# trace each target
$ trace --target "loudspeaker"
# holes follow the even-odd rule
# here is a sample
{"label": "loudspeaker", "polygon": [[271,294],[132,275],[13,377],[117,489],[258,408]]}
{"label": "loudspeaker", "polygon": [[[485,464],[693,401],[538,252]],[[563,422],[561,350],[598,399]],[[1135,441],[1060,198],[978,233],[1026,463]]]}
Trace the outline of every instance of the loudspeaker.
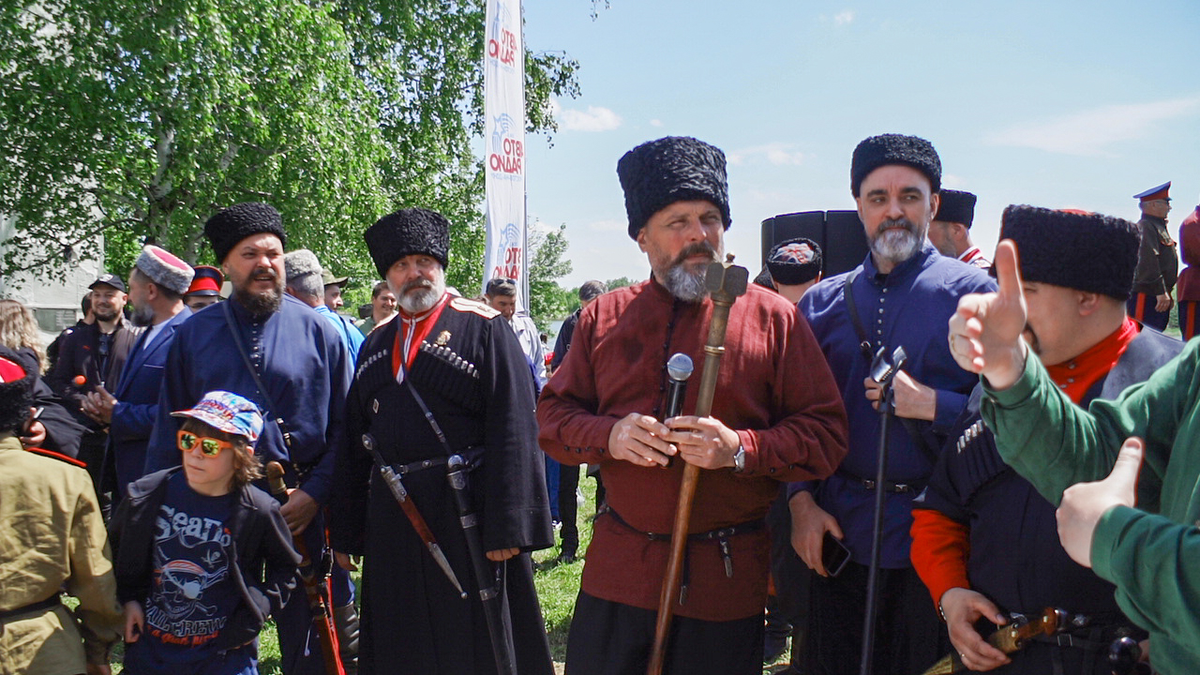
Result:
{"label": "loudspeaker", "polygon": [[813,211],[779,215],[763,221],[761,242],[764,265],[771,248],[779,242],[796,237],[803,237],[813,240],[821,247],[823,262],[823,278],[850,271],[862,263],[869,250],[863,225],[855,210],[834,210],[829,211]]}

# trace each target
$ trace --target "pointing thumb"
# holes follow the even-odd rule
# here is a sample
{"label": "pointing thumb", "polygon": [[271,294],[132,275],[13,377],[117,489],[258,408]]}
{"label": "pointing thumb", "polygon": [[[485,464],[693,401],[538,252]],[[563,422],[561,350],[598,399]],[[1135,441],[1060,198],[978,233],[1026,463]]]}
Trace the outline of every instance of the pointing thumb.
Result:
{"label": "pointing thumb", "polygon": [[1144,441],[1136,437],[1130,437],[1125,441],[1120,450],[1112,471],[1105,481],[1122,490],[1122,498],[1127,499],[1127,505],[1131,506],[1135,505],[1137,483],[1144,456]]}
{"label": "pointing thumb", "polygon": [[1004,240],[999,243],[995,252],[995,259],[994,264],[997,274],[998,289],[1001,295],[1021,297],[1022,286],[1019,268],[1019,255],[1015,243],[1011,240]]}

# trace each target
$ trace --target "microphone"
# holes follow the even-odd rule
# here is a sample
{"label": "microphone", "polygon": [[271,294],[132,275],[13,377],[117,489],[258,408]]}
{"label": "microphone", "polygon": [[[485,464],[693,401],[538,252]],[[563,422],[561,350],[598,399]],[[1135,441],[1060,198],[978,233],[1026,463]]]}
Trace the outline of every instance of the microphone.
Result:
{"label": "microphone", "polygon": [[667,370],[669,382],[668,387],[668,403],[664,420],[681,414],[684,400],[687,381],[693,373],[694,367],[690,357],[682,353],[674,353],[667,362]]}

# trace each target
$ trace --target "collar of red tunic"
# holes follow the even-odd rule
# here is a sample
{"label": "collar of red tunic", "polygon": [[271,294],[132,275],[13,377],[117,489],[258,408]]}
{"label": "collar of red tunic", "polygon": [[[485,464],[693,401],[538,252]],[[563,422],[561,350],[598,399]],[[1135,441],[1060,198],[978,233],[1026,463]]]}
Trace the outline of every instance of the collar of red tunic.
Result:
{"label": "collar of red tunic", "polygon": [[419,346],[436,323],[450,296],[448,292],[444,294],[430,310],[414,315],[410,314],[401,309],[397,317],[398,322],[395,341],[392,354],[392,365],[393,375],[398,377],[400,370],[400,355],[405,354],[405,368],[411,367]]}
{"label": "collar of red tunic", "polygon": [[1071,360],[1047,368],[1047,372],[1060,389],[1066,393],[1072,401],[1078,404],[1094,384],[1109,373],[1139,332],[1138,324],[1132,319],[1127,317],[1121,327],[1100,342]]}
{"label": "collar of red tunic", "polygon": [[971,263],[977,258],[982,257],[982,251],[976,246],[972,246],[959,257],[959,260],[966,263]]}

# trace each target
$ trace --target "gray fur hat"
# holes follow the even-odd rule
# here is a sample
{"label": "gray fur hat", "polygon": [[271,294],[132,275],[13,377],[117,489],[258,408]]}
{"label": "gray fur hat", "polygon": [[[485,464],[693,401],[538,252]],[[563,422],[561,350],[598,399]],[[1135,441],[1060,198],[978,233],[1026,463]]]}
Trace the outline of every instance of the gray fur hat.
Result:
{"label": "gray fur hat", "polygon": [[145,245],[136,260],[135,267],[155,284],[162,286],[180,295],[186,294],[194,275],[194,269],[185,262],[164,249],[153,245]]}
{"label": "gray fur hat", "polygon": [[307,249],[299,249],[285,254],[285,275],[287,281],[291,281],[299,277],[307,275],[322,275],[323,268],[314,253]]}

